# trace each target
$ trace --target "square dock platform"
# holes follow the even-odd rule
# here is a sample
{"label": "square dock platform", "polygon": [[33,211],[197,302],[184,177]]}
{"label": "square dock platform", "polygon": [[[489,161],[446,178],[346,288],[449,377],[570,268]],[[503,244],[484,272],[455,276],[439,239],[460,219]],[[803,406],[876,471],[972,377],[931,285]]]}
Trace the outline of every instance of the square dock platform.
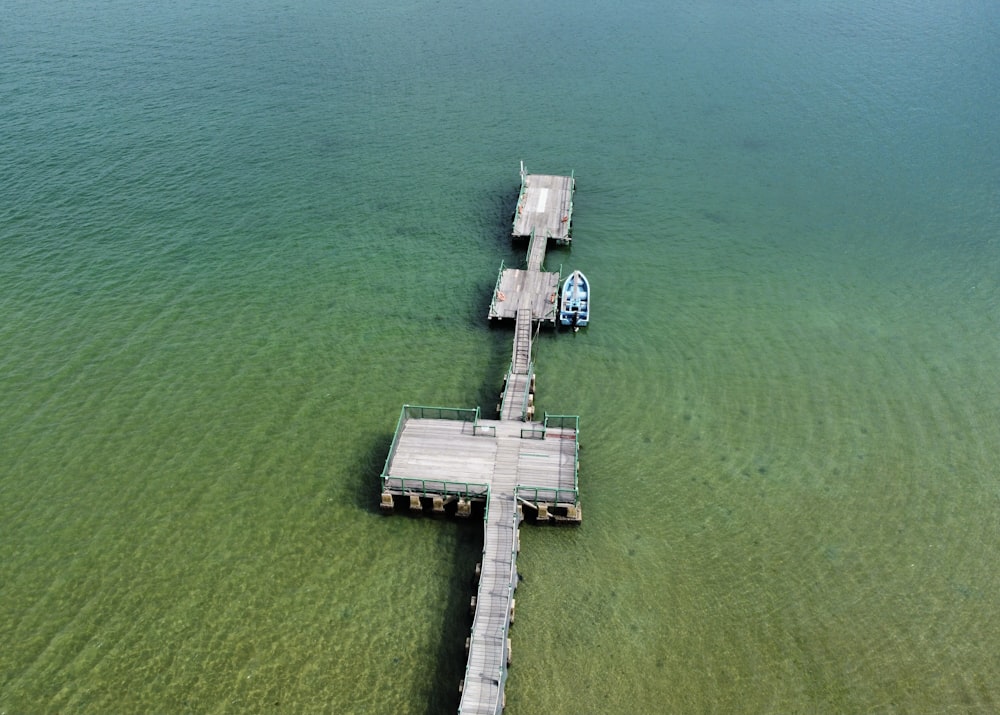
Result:
{"label": "square dock platform", "polygon": [[557,243],[568,244],[571,240],[571,227],[575,181],[574,176],[563,176],[530,174],[524,174],[513,220],[512,236],[516,238],[535,236],[554,239]]}
{"label": "square dock platform", "polygon": [[488,319],[515,319],[520,308],[530,308],[533,320],[554,325],[557,320],[560,273],[507,268],[501,270],[491,302],[488,314]]}
{"label": "square dock platform", "polygon": [[460,497],[472,500],[485,500],[490,488],[515,488],[524,502],[577,507],[579,502],[577,487],[577,418],[569,416],[550,417],[544,422],[527,423],[501,420],[482,420],[475,417],[477,410],[420,407],[406,405],[403,410],[382,477],[382,492],[398,495]]}

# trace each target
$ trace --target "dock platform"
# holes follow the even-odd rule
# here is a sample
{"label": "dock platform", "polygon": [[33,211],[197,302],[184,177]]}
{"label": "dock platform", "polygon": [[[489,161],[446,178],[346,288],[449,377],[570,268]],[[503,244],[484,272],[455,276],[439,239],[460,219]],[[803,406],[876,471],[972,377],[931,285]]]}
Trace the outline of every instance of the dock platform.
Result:
{"label": "dock platform", "polygon": [[432,507],[435,496],[442,499],[441,506],[460,501],[487,501],[491,490],[509,487],[512,493],[516,489],[520,500],[535,509],[542,505],[554,518],[574,515],[572,507],[579,507],[577,477],[578,473],[577,416],[547,415],[539,422],[480,419],[478,409],[445,408],[404,405],[381,479],[383,493],[426,500],[419,508]]}
{"label": "dock platform", "polygon": [[536,174],[527,174],[522,163],[521,173],[522,183],[513,219],[512,236],[516,238],[536,235],[563,244],[571,243],[571,230],[575,184],[574,176],[560,176]]}
{"label": "dock platform", "polygon": [[488,313],[489,320],[516,319],[519,310],[526,308],[531,312],[532,320],[555,326],[558,316],[558,301],[560,278],[559,273],[506,268],[501,266]]}

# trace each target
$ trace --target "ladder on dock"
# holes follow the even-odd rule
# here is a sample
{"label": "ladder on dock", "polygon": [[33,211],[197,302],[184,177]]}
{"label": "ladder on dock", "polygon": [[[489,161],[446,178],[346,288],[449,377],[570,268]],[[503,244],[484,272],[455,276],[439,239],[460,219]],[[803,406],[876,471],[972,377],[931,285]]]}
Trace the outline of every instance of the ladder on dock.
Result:
{"label": "ladder on dock", "polygon": [[532,336],[532,310],[522,308],[517,311],[516,317],[515,338],[513,346],[511,371],[516,374],[527,374],[531,360]]}

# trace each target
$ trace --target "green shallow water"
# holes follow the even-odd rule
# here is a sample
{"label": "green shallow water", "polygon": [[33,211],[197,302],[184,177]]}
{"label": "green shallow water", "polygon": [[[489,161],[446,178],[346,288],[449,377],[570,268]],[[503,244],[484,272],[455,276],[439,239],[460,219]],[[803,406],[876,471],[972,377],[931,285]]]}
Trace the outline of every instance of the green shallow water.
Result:
{"label": "green shallow water", "polygon": [[950,11],[902,1],[872,10],[850,0],[809,7],[776,3],[491,4],[413,2],[384,5],[361,0],[345,4],[13,3],[0,35],[4,177],[0,198],[0,712],[218,712],[440,713],[457,709],[472,571],[482,543],[477,525],[378,515],[377,483],[402,403],[491,408],[509,359],[511,330],[488,327],[485,316],[498,265],[524,256],[507,238],[521,158],[534,173],[577,173],[573,248],[550,250],[548,267],[585,270],[597,294],[591,327],[538,339],[539,410],[581,415],[583,525],[577,529],[524,528],[508,713],[692,713],[993,712],[998,706],[997,547],[1000,308],[995,36],[1000,15],[985,1]]}

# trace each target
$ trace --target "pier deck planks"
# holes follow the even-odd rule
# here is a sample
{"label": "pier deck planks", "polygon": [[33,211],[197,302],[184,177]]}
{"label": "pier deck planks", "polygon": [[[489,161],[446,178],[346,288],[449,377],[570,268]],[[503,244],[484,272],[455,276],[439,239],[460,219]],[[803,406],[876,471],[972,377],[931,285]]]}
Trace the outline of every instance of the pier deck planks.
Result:
{"label": "pier deck planks", "polygon": [[512,233],[513,237],[528,237],[533,234],[565,243],[569,243],[572,212],[572,200],[575,183],[574,177],[533,174],[529,174],[524,177],[522,189],[515,212]]}
{"label": "pier deck planks", "polygon": [[483,420],[479,422],[480,433],[473,435],[470,423],[453,420],[410,418],[405,420],[397,437],[397,445],[387,465],[385,489],[398,494],[422,491],[405,480],[427,480],[426,493],[454,493],[436,484],[453,483],[489,484],[496,489],[497,465],[499,455],[498,443],[503,442],[516,458],[516,464],[510,476],[510,487],[521,485],[540,488],[574,490],[576,464],[575,435],[571,429],[548,429],[544,439],[521,437],[521,428],[542,430],[542,423],[527,423],[511,420]]}
{"label": "pier deck planks", "polygon": [[555,325],[557,318],[560,274],[555,273],[517,269],[504,269],[500,277],[498,288],[492,299],[488,317],[492,319],[514,319],[522,306],[530,309],[534,320]]}

